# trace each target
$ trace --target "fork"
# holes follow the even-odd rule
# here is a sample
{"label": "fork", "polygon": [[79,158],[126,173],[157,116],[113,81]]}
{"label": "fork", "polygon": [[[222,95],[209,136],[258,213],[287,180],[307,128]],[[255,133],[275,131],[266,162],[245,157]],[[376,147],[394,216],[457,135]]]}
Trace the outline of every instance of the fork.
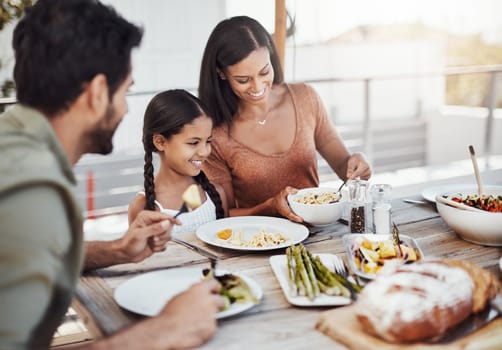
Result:
{"label": "fork", "polygon": [[174,218],[176,218],[181,214],[189,211],[189,209],[186,203],[184,201],[183,204],[180,208],[177,214],[174,215]]}
{"label": "fork", "polygon": [[356,290],[352,285],[352,284],[348,279],[349,275],[348,270],[343,260],[337,257],[336,257],[333,262],[335,272],[342,277],[343,277],[345,286],[349,291],[351,300],[356,301],[358,296],[358,292]]}

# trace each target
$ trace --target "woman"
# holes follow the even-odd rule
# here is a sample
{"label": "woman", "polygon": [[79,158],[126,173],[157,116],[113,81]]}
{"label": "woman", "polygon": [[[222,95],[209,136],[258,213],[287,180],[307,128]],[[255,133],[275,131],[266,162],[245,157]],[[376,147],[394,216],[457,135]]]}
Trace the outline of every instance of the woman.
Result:
{"label": "woman", "polygon": [[340,138],[334,126],[329,119],[320,97],[311,87],[305,84],[284,84],[282,71],[272,39],[263,26],[253,19],[245,16],[239,16],[224,20],[217,25],[209,37],[203,56],[199,84],[199,97],[208,108],[215,121],[213,133],[213,150],[203,168],[211,181],[223,187],[230,211],[230,216],[247,215],[280,215],[298,223],[303,220],[291,212],[286,197],[300,188],[315,187],[319,184],[317,169],[316,150],[320,153],[340,178],[344,180],[359,177],[367,180],[371,175],[371,170],[363,155],[358,153],[350,154]]}

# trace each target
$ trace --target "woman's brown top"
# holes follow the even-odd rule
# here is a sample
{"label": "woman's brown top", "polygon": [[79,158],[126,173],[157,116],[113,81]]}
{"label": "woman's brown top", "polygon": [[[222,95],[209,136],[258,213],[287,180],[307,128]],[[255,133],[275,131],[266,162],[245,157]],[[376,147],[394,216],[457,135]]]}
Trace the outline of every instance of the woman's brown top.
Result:
{"label": "woman's brown top", "polygon": [[228,127],[224,125],[213,130],[212,152],[204,166],[204,170],[208,177],[213,183],[221,184],[232,182],[237,207],[242,208],[252,207],[263,202],[281,191],[284,187],[289,186],[297,188],[316,187],[319,183],[317,164],[316,149],[336,137],[336,132],[332,123],[329,119],[324,106],[319,96],[312,87],[304,83],[286,84],[294,105],[296,121],[296,132],[294,140],[289,150],[281,154],[269,155],[260,153],[234,139],[229,133]]}

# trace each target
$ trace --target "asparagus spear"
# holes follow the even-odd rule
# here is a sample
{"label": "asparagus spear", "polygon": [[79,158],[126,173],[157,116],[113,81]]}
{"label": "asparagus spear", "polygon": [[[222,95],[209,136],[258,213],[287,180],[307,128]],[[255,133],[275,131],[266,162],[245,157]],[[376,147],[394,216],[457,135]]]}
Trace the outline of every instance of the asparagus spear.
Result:
{"label": "asparagus spear", "polygon": [[313,291],[313,287],[311,283],[307,274],[305,266],[301,255],[300,248],[296,246],[291,250],[295,259],[296,267],[299,271],[300,277],[305,287],[306,294],[309,299],[312,300],[315,298]]}
{"label": "asparagus spear", "polygon": [[294,297],[298,295],[298,287],[296,283],[295,273],[293,265],[293,258],[291,250],[291,246],[286,249],[286,255],[288,271],[288,276],[290,288],[290,293],[292,297]]}
{"label": "asparagus spear", "polygon": [[340,290],[340,295],[348,297],[350,296],[350,291],[346,288],[342,282],[337,279],[338,275],[330,271],[327,267],[323,265],[319,257],[315,257],[313,260],[313,263],[316,267],[318,271],[320,280],[327,285],[331,287],[338,287]]}
{"label": "asparagus spear", "polygon": [[318,286],[316,277],[313,270],[312,264],[307,252],[306,248],[302,245],[300,245],[299,249],[303,259],[304,265],[306,269],[309,280],[312,286],[314,297],[317,297],[320,293],[319,286]]}
{"label": "asparagus spear", "polygon": [[301,296],[306,296],[306,288],[301,278],[300,272],[299,269],[296,269],[295,274],[295,282],[298,289],[298,294]]}

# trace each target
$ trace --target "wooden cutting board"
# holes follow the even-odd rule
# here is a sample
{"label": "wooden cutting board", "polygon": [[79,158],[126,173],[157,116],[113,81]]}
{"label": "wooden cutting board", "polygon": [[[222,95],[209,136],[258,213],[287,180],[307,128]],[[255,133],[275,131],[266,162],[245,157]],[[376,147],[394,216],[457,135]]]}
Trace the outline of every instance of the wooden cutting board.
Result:
{"label": "wooden cutting board", "polygon": [[412,344],[392,344],[368,334],[364,331],[355,317],[354,305],[323,312],[316,325],[317,329],[339,342],[354,350],[366,349],[379,350],[396,350],[400,349],[411,350],[433,349],[442,350],[452,350],[463,349],[475,350],[502,349],[502,318],[496,319],[477,331],[465,337],[447,344],[416,343]]}

